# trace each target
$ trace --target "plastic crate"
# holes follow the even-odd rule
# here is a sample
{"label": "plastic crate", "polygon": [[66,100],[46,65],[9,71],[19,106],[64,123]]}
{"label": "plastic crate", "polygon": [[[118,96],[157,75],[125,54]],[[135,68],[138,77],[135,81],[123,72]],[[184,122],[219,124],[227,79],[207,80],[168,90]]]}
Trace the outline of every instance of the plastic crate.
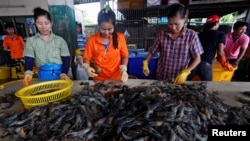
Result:
{"label": "plastic crate", "polygon": [[148,54],[148,52],[137,52],[136,56],[130,57],[129,56],[128,70],[128,74],[131,75],[135,76],[139,79],[155,79],[156,77],[156,70],[157,66],[158,54],[150,59],[148,66],[149,66],[150,72],[149,76],[145,76],[142,71],[142,62],[144,61]]}
{"label": "plastic crate", "polygon": [[231,71],[229,71],[225,68],[223,68],[219,62],[213,62],[212,66],[213,70],[212,75],[212,81],[219,82],[230,82],[236,69],[235,67],[235,70],[230,72]]}
{"label": "plastic crate", "polygon": [[71,91],[73,83],[72,81],[62,80],[56,80],[52,81],[48,81],[35,84],[25,87],[19,90],[15,93],[16,96],[20,98],[26,109],[27,108],[28,109],[33,107],[58,101],[62,100],[71,96],[72,91]]}

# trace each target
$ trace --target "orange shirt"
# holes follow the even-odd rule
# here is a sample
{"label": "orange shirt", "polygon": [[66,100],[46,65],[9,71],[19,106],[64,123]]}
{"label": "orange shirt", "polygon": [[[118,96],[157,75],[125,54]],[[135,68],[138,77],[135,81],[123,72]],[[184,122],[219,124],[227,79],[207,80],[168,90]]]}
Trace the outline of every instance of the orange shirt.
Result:
{"label": "orange shirt", "polygon": [[8,49],[8,48],[10,49],[10,53],[11,59],[18,59],[23,58],[24,42],[21,36],[15,34],[13,37],[13,39],[8,35],[6,35],[3,41],[3,45],[4,49]]}
{"label": "orange shirt", "polygon": [[117,80],[121,78],[120,73],[121,58],[128,57],[129,55],[127,47],[125,38],[123,33],[117,33],[118,41],[118,49],[114,48],[113,44],[112,35],[110,38],[110,42],[107,51],[106,51],[104,46],[101,42],[100,32],[97,33],[89,37],[85,47],[85,51],[83,56],[84,60],[88,60],[89,61],[94,60],[97,66],[101,68],[101,71],[98,76],[93,78],[95,80],[118,79]]}

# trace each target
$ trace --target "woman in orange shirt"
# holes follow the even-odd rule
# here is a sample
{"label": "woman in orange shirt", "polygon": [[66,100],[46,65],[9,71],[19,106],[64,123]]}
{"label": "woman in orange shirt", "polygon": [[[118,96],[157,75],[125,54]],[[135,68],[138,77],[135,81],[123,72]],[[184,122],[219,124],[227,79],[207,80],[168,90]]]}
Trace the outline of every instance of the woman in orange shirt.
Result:
{"label": "woman in orange shirt", "polygon": [[116,18],[115,13],[111,10],[109,6],[106,7],[99,12],[98,17],[99,32],[89,37],[85,47],[83,68],[84,67],[89,77],[91,77],[95,80],[105,80],[109,79],[116,80],[121,80],[122,82],[126,82],[128,78],[127,70],[128,58],[129,55],[127,47],[125,38],[123,33],[116,32],[115,27],[115,22]]}

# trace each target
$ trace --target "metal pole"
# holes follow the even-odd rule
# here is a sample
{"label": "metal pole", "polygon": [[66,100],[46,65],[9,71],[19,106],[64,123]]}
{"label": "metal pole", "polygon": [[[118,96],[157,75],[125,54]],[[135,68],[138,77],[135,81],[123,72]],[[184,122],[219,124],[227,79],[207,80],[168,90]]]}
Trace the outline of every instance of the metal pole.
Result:
{"label": "metal pole", "polygon": [[19,34],[17,30],[16,23],[16,21],[14,17],[11,17],[12,22],[14,26],[14,30],[16,34]]}

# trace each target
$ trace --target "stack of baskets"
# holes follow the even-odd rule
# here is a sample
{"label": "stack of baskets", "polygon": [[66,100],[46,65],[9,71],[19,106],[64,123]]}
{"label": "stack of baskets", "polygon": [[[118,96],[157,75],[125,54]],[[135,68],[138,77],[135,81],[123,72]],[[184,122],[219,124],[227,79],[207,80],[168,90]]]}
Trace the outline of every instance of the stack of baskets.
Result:
{"label": "stack of baskets", "polygon": [[33,107],[58,101],[65,99],[71,96],[72,91],[71,91],[73,83],[72,81],[62,80],[55,80],[51,81],[47,81],[31,85],[23,88],[19,90],[15,93],[16,96],[20,98],[26,109],[27,108],[28,109]]}

